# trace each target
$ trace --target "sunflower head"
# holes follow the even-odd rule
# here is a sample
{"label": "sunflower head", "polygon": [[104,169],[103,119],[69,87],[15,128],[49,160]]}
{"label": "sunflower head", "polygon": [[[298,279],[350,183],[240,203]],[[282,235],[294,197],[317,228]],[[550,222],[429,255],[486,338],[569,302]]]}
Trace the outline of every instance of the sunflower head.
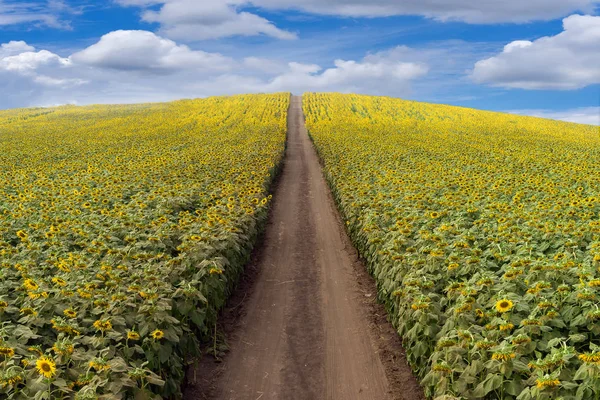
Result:
{"label": "sunflower head", "polygon": [[23,286],[29,291],[34,291],[39,289],[39,285],[34,281],[31,279],[26,279],[24,282]]}
{"label": "sunflower head", "polygon": [[502,299],[498,301],[497,301],[495,305],[496,308],[498,312],[503,313],[510,311],[513,307],[513,305],[514,305],[512,301],[507,299]]}
{"label": "sunflower head", "polygon": [[139,340],[140,338],[140,334],[134,331],[128,331],[127,334],[127,339],[132,340]]}
{"label": "sunflower head", "polygon": [[56,375],[56,366],[53,360],[45,356],[41,356],[36,362],[36,368],[39,374],[47,378],[51,378]]}
{"label": "sunflower head", "polygon": [[7,347],[0,347],[0,355],[4,356],[6,358],[11,358],[14,356],[15,352],[13,348]]}
{"label": "sunflower head", "polygon": [[162,339],[164,336],[164,332],[161,330],[157,330],[159,329],[155,330],[151,333],[152,338],[158,340]]}
{"label": "sunflower head", "polygon": [[112,329],[112,325],[110,320],[98,320],[93,323],[94,328],[96,328],[96,330],[103,332],[108,331]]}
{"label": "sunflower head", "polygon": [[73,318],[77,317],[77,312],[71,309],[65,309],[63,312],[65,316],[69,318]]}

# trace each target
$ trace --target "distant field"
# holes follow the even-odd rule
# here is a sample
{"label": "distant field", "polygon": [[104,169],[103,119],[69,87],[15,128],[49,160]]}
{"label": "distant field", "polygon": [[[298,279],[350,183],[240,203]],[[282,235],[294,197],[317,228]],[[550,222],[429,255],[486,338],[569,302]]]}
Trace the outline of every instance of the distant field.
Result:
{"label": "distant field", "polygon": [[239,96],[148,105],[72,107],[0,111],[0,318],[0,398],[50,398],[70,398],[75,395],[82,399],[156,398],[151,392],[165,396],[179,393],[184,371],[184,361],[198,352],[197,334],[206,335],[214,329],[216,310],[222,306],[247,260],[271,199],[267,191],[283,157],[289,94]]}
{"label": "distant field", "polygon": [[410,364],[421,379],[428,395],[442,399],[466,398],[541,399],[573,398],[590,399],[600,396],[600,268],[600,133],[598,127],[386,98],[335,94],[305,94],[304,101],[307,127],[325,164],[325,171],[353,241],[378,282],[379,295],[404,341]]}

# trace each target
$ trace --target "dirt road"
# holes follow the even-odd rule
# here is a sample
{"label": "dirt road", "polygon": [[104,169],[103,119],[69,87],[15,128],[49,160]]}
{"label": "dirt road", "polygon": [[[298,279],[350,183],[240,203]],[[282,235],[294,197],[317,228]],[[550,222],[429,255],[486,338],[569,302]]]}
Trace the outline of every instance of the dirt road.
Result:
{"label": "dirt road", "polygon": [[[293,97],[289,115],[286,160],[273,201],[269,223],[259,255],[255,260],[257,275],[253,284],[242,300],[243,314],[229,342],[231,349],[223,364],[212,371],[198,370],[198,375],[213,374],[217,376],[209,398],[229,400],[261,400],[371,399],[375,400],[396,399],[412,400],[421,398],[420,390],[404,361],[393,353],[400,351],[397,336],[389,324],[382,329],[378,324],[388,324],[382,317],[383,312],[374,302],[374,287],[363,267],[357,264],[357,257],[342,227],[328,187],[323,177],[318,158],[305,129],[300,97]],[[188,400],[194,398],[189,393],[199,393],[193,390],[185,395]]]}

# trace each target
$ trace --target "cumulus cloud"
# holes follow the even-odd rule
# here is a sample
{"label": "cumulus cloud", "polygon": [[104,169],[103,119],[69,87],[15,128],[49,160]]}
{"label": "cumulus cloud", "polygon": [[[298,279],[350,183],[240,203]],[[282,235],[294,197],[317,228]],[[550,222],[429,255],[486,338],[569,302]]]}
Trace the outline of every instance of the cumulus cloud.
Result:
{"label": "cumulus cloud", "polygon": [[9,56],[20,54],[26,52],[34,51],[35,49],[34,47],[29,45],[23,41],[11,41],[0,45],[0,58],[3,58]]}
{"label": "cumulus cloud", "polygon": [[600,16],[571,15],[563,20],[563,31],[555,36],[544,37],[533,41],[517,41],[507,44],[500,54],[477,62],[471,74],[472,79],[478,83],[484,83],[509,88],[536,89],[554,89],[565,90],[578,89],[590,85],[600,83]]}
{"label": "cumulus cloud", "polygon": [[61,67],[68,66],[70,61],[46,50],[42,50],[38,52],[32,51],[28,51],[15,55],[5,57],[0,60],[0,69],[17,72],[23,74],[28,74],[36,71],[39,67],[55,65]]}
{"label": "cumulus cloud", "polygon": [[158,10],[146,9],[142,14],[142,21],[160,24],[160,34],[178,40],[194,41],[234,36],[251,36],[264,35],[284,40],[295,39],[297,34],[276,27],[272,22],[256,14],[238,9],[238,6],[248,2],[241,0],[204,0],[200,1],[194,0],[117,0],[121,5],[130,6],[146,7],[156,5],[161,5]]}
{"label": "cumulus cloud", "polygon": [[600,107],[582,107],[578,108],[559,111],[553,110],[510,110],[506,112],[521,115],[525,115],[571,122],[593,125],[600,125]]}
{"label": "cumulus cloud", "polygon": [[246,36],[265,35],[281,39],[296,39],[296,34],[278,28],[268,20],[255,14],[236,10],[235,6],[221,1],[170,0],[157,11],[147,11],[143,13],[142,19],[147,22],[161,23],[161,32],[174,39],[197,40],[211,39],[230,36]]}
{"label": "cumulus cloud", "polygon": [[[461,21],[469,23],[480,24],[507,22],[523,23],[538,20],[549,20],[559,18],[574,12],[592,13],[594,9],[598,4],[598,0],[507,0],[500,2],[496,0],[401,0],[278,0],[203,0],[196,2],[204,7],[220,7],[226,5],[232,9],[237,9],[250,6],[273,10],[297,10],[316,14],[355,17],[383,17],[401,15],[420,15],[440,21]],[[159,4],[178,4],[183,5],[182,0],[115,0],[124,5],[145,6]]]}
{"label": "cumulus cloud", "polygon": [[0,45],[0,72],[13,74],[43,86],[62,87],[68,87],[85,84],[86,80],[66,77],[60,78],[45,75],[44,71],[51,71],[55,72],[67,69],[71,66],[71,61],[56,54],[46,50],[35,51],[35,48],[22,41],[17,42],[14,41]]}
{"label": "cumulus cloud", "polygon": [[[246,92],[307,91],[332,91],[403,95],[409,94],[412,83],[427,74],[428,66],[409,52],[390,51],[370,54],[359,60],[335,60],[328,66],[307,63],[289,62],[267,58],[253,57],[234,59],[193,49],[147,31],[115,31],[103,36],[98,42],[68,57],[62,57],[46,50],[37,51],[24,42],[6,44],[1,48],[7,55],[0,58],[0,91],[14,94],[0,99],[0,107],[29,106],[44,104],[58,104],[75,101],[81,104],[163,101],[189,97],[198,97]],[[14,89],[15,85],[27,89],[28,96],[18,97],[22,90]]]}
{"label": "cumulus cloud", "polygon": [[293,91],[301,93],[305,91],[338,91],[342,92],[375,93],[386,87],[393,87],[407,94],[410,82],[425,75],[428,70],[426,65],[409,62],[401,62],[390,60],[381,57],[376,60],[370,60],[366,58],[360,61],[348,60],[335,60],[332,68],[322,69],[319,65],[311,64],[289,63],[287,71],[275,77],[266,86],[267,91]]}
{"label": "cumulus cloud", "polygon": [[101,68],[120,70],[136,70],[143,71],[168,72],[187,69],[227,70],[231,68],[232,60],[219,54],[193,50],[187,46],[178,44],[171,40],[163,38],[147,31],[131,31],[119,30],[103,35],[99,42],[71,56],[71,60],[76,63]]}

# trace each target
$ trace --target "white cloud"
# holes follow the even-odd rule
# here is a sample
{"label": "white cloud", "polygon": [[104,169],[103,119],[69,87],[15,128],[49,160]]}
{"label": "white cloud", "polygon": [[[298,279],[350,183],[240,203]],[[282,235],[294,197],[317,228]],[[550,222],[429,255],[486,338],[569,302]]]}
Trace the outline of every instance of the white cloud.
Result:
{"label": "white cloud", "polygon": [[583,108],[578,108],[560,111],[544,110],[510,110],[506,112],[521,115],[525,115],[571,122],[593,125],[600,125],[600,107],[581,107]]}
{"label": "white cloud", "polygon": [[251,0],[253,5],[271,8],[294,8],[314,13],[355,17],[375,17],[401,15],[419,15],[441,21],[461,21],[478,24],[505,22],[514,22],[521,23],[536,20],[548,20],[562,17],[576,11],[592,12],[599,1],[595,0],[508,0],[501,1],[493,0],[401,0],[293,0]]}
{"label": "white cloud", "polygon": [[55,78],[43,75],[38,75],[34,77],[34,82],[38,83],[45,86],[68,87],[83,85],[89,83],[87,80],[74,78],[75,79],[65,78]]}
{"label": "white cloud", "polygon": [[142,14],[142,21],[160,24],[160,34],[178,40],[183,40],[188,42],[234,36],[251,36],[264,35],[284,40],[295,39],[296,34],[276,27],[273,23],[258,15],[245,11],[239,11],[238,6],[246,4],[246,0],[116,0],[120,5],[129,6],[146,7],[156,5],[162,5],[158,10],[145,10]]}
{"label": "white cloud", "polygon": [[595,8],[600,5],[600,0],[505,0],[501,2],[493,0],[339,0],[112,0],[123,6],[143,7],[142,20],[147,22],[160,24],[160,34],[178,40],[193,41],[243,35],[248,36],[265,35],[280,39],[295,39],[296,34],[277,27],[274,23],[259,15],[256,10],[297,11],[323,15],[347,17],[383,17],[405,15],[419,15],[439,21],[460,21],[476,24],[484,24],[508,22],[515,23],[523,23],[540,20],[550,20],[563,17],[574,12],[593,13]]}
{"label": "white cloud", "polygon": [[46,70],[57,71],[65,69],[71,66],[71,61],[47,50],[35,51],[35,48],[22,41],[17,42],[13,41],[8,43],[0,45],[0,72],[10,73],[15,74],[43,86],[62,87],[67,87],[84,84],[86,81],[82,79],[62,78],[55,78],[42,74]]}
{"label": "white cloud", "polygon": [[241,35],[246,36],[265,35],[281,39],[295,39],[296,35],[292,33],[278,28],[266,19],[255,14],[237,11],[234,5],[219,1],[175,0],[170,0],[157,11],[147,11],[143,13],[142,19],[147,22],[161,23],[161,33],[171,38],[191,41]]}
{"label": "white cloud", "polygon": [[94,67],[127,71],[129,70],[152,71],[164,73],[187,69],[226,70],[230,68],[233,61],[219,54],[193,50],[184,45],[177,45],[174,41],[160,37],[151,32],[145,31],[129,31],[119,30],[103,35],[99,42],[71,56],[73,62]]}
{"label": "white cloud", "polygon": [[324,68],[319,65],[295,62],[283,63],[261,59],[245,59],[244,66],[249,63],[257,70],[268,65],[272,70],[271,74],[266,76],[231,74],[222,75],[211,81],[199,82],[196,86],[199,91],[212,94],[217,93],[227,94],[238,92],[269,92],[290,91],[296,93],[301,93],[309,91],[328,91],[379,94],[392,94],[400,96],[409,95],[413,81],[423,77],[428,73],[428,66],[422,62],[412,62],[410,58],[400,58],[393,50],[367,55],[361,60],[335,60],[330,68]]}
{"label": "white cloud", "polygon": [[[420,15],[440,21],[463,21],[468,23],[481,24],[505,22],[523,23],[538,20],[550,20],[563,17],[574,12],[592,13],[599,4],[598,0],[505,0],[500,2],[496,0],[386,0],[203,0],[196,3],[204,7],[216,7],[225,5],[237,7],[251,6],[274,10],[298,10],[316,14],[352,17],[382,17],[402,15]],[[119,4],[131,6],[144,6],[160,4],[181,3],[181,0],[116,0]]]}
{"label": "white cloud", "polygon": [[29,51],[0,58],[0,92],[12,94],[0,98],[0,108],[49,104],[58,104],[75,101],[81,104],[162,101],[184,98],[247,92],[306,91],[333,91],[381,94],[408,95],[413,82],[427,74],[428,68],[425,62],[416,59],[416,53],[391,51],[370,54],[359,60],[335,60],[332,65],[325,68],[317,64],[290,62],[258,57],[247,57],[236,60],[213,53],[198,51],[145,31],[116,31],[103,36],[96,44],[65,58],[45,50],[35,52],[27,43],[12,44],[2,47]]}
{"label": "white cloud", "polygon": [[35,49],[34,47],[29,45],[23,41],[11,41],[0,45],[0,58],[3,58],[9,56],[20,54],[20,53],[34,51]]}
{"label": "white cloud", "polygon": [[555,36],[544,37],[533,41],[518,41],[507,44],[504,48],[503,52],[493,57],[478,61],[473,70],[471,76],[475,82],[510,88],[535,89],[556,89],[563,90],[578,89],[590,85],[600,83],[600,16],[591,16],[573,15],[563,19],[563,31]]}
{"label": "white cloud", "polygon": [[29,51],[6,57],[0,59],[0,69],[8,71],[13,71],[22,74],[27,74],[32,73],[40,67],[43,66],[54,65],[63,67],[69,65],[70,61],[46,50],[42,50],[38,52]]}
{"label": "white cloud", "polygon": [[369,61],[365,59],[361,61],[345,60],[335,60],[334,67],[323,70],[319,65],[290,63],[288,71],[272,79],[266,86],[268,91],[293,91],[301,93],[305,91],[330,91],[374,93],[385,87],[395,87],[406,93],[412,80],[424,76],[428,69],[426,65],[408,62],[398,62],[381,58],[377,60]]}
{"label": "white cloud", "polygon": [[66,6],[62,0],[32,1],[4,1],[0,0],[0,26],[16,25],[21,24],[28,24],[36,26],[43,26],[55,28],[66,29],[70,27],[68,22],[60,19],[66,13],[72,13],[74,10]]}

